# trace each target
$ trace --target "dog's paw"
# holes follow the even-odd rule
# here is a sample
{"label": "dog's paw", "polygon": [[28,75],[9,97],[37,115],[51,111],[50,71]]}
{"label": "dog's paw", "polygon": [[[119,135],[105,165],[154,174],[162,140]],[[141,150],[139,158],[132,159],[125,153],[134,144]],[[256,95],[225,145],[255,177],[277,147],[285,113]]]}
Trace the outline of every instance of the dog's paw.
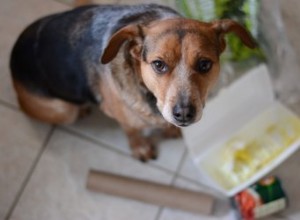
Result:
{"label": "dog's paw", "polygon": [[157,159],[157,149],[153,144],[149,143],[142,143],[144,144],[140,144],[133,147],[132,148],[133,157],[137,158],[138,159],[143,162],[146,162],[151,159],[153,160]]}

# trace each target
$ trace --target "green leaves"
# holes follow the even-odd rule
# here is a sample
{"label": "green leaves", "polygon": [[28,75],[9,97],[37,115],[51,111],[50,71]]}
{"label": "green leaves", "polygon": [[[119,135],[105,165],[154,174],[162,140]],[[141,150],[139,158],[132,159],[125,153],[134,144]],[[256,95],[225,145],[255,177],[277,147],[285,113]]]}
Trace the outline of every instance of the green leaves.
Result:
{"label": "green leaves", "polygon": [[[259,0],[177,0],[176,2],[178,7],[185,16],[188,17],[204,21],[210,21],[212,20],[229,18],[237,21],[248,29],[252,34],[254,38],[257,38],[258,27],[257,22],[257,13],[259,5]],[[250,49],[244,46],[242,42],[234,35],[230,34],[227,38],[227,49],[223,55],[222,60],[227,61],[237,62],[242,61],[246,61],[250,59],[254,59],[260,61],[264,61],[264,55],[260,48],[254,49]]]}

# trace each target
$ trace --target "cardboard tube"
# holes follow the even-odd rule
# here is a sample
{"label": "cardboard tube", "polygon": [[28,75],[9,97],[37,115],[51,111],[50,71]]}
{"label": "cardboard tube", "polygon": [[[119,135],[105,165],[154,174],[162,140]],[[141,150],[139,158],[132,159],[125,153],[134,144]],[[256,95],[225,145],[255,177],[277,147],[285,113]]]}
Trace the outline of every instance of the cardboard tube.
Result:
{"label": "cardboard tube", "polygon": [[98,171],[94,170],[90,170],[87,181],[87,188],[92,191],[99,192],[124,197],[158,205],[162,206],[166,206],[187,211],[199,213],[209,215],[207,214],[211,214],[214,200],[213,197],[207,194],[173,187],[156,183],[112,174]]}

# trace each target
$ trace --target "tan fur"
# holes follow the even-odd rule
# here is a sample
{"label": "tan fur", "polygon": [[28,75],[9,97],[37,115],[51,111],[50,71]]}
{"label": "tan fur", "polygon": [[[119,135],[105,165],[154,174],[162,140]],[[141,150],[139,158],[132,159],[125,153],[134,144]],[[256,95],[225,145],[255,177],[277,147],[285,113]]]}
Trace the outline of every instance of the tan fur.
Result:
{"label": "tan fur", "polygon": [[[196,111],[198,112],[196,119],[198,120],[201,118],[202,112],[209,89],[214,85],[219,73],[219,55],[218,48],[219,42],[216,37],[215,31],[211,28],[210,29],[199,22],[194,21],[189,23],[185,23],[185,28],[191,30],[195,30],[195,33],[191,32],[186,33],[182,40],[178,35],[172,33],[161,36],[159,38],[155,37],[162,32],[160,25],[153,25],[154,28],[149,27],[147,34],[147,43],[150,47],[149,54],[146,63],[142,63],[142,75],[146,85],[155,95],[158,99],[158,106],[166,119],[171,123],[173,122],[171,111],[172,107],[178,102],[178,97],[180,93],[186,94],[189,100],[197,107]],[[194,70],[195,60],[200,57],[208,58],[214,62],[213,67],[209,73],[203,74],[199,74]],[[161,76],[155,73],[149,64],[150,61],[157,59],[160,58],[166,62],[170,68],[170,72]],[[176,27],[180,26],[180,20],[167,20],[163,22],[162,27],[176,30]],[[197,34],[202,32],[202,35]]]}
{"label": "tan fur", "polygon": [[13,84],[15,88],[20,106],[22,110],[30,116],[37,119],[48,123],[55,124],[69,124],[74,122],[78,117],[80,112],[80,108],[75,105],[59,99],[52,99],[40,96],[30,92],[23,86],[15,80],[13,80]]}
{"label": "tan fur", "polygon": [[[247,46],[255,47],[251,37],[238,23],[228,20],[223,20],[211,23],[206,23],[181,18],[156,21],[148,26],[129,25],[113,35],[105,50],[101,60],[104,64],[111,63],[106,66],[100,86],[100,92],[103,97],[102,110],[119,122],[125,130],[129,138],[130,144],[133,150],[133,155],[143,160],[154,157],[156,152],[150,139],[141,134],[142,129],[151,127],[162,128],[164,134],[169,135],[180,136],[179,129],[174,127],[175,122],[172,113],[172,109],[180,101],[180,96],[184,95],[188,101],[196,107],[196,116],[194,121],[200,120],[208,93],[215,83],[218,77],[220,69],[219,60],[220,53],[224,51],[225,47],[224,35],[229,32],[233,32],[240,37]],[[142,97],[139,88],[139,84],[143,84],[153,93],[157,100],[157,106],[164,118],[154,114]],[[209,72],[202,74],[195,70],[195,64],[199,58],[210,59],[214,64]],[[169,72],[162,74],[157,74],[151,65],[154,60],[163,60],[169,66]],[[141,53],[143,47],[147,49],[146,61]],[[129,58],[131,54],[130,67],[125,57]],[[125,92],[121,83],[126,83]]]}
{"label": "tan fur", "polygon": [[[141,92],[141,88],[138,86],[142,81],[137,61],[132,64],[133,68],[127,64],[123,53],[119,53],[109,65],[109,68],[105,69],[103,74],[101,74],[100,89],[100,93],[102,97],[101,109],[108,115],[114,118],[125,128],[132,128],[141,129],[141,128],[167,124],[166,121],[161,117],[157,115],[153,115],[153,113],[149,106],[145,104]],[[125,44],[121,50],[123,51],[127,50],[126,46]],[[122,84],[127,84],[123,88]]]}
{"label": "tan fur", "polygon": [[[131,67],[125,61],[124,55],[121,51],[114,59],[104,71],[105,72],[101,76],[99,87],[102,98],[101,107],[100,105],[101,110],[111,117],[118,121],[126,133],[129,139],[129,144],[131,147],[133,156],[141,160],[145,161],[151,158],[156,158],[157,154],[154,144],[154,140],[150,137],[145,137],[143,133],[144,129],[154,129],[158,127],[165,128],[171,127],[171,125],[164,120],[160,115],[155,115],[143,99],[141,91],[143,89],[138,86],[142,81],[141,74],[139,70],[139,62],[135,61],[132,65],[134,66],[134,73]],[[126,51],[128,45],[124,45],[121,50]],[[179,136],[181,132],[173,132],[174,136]],[[122,86],[123,82],[127,85],[123,88]]]}

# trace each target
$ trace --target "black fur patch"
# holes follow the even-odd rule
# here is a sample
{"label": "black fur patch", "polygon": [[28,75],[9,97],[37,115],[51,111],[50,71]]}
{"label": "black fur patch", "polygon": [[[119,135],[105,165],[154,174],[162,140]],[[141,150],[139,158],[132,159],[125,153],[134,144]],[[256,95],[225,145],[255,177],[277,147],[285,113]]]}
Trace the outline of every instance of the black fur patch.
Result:
{"label": "black fur patch", "polygon": [[146,46],[144,45],[142,52],[142,58],[144,62],[147,62],[147,56],[148,50]]}
{"label": "black fur patch", "polygon": [[157,114],[161,114],[158,108],[157,107],[157,100],[155,96],[149,91],[147,93],[146,91],[145,98],[146,102],[148,103],[153,112],[153,113]]}
{"label": "black fur patch", "polygon": [[107,44],[107,39],[103,36],[109,36],[119,29],[129,24],[147,24],[154,20],[159,19],[167,14],[176,17],[181,16],[175,11],[167,7],[153,4],[146,5],[134,5],[130,6],[120,5],[99,5],[85,6],[61,13],[42,18],[30,25],[19,37],[13,49],[11,56],[10,66],[13,78],[17,80],[30,90],[51,97],[57,97],[70,102],[81,104],[87,102],[92,102],[97,103],[96,97],[92,90],[88,79],[94,79],[102,77],[94,77],[93,74],[101,74],[97,72],[101,64],[99,60],[102,54],[103,46]]}

